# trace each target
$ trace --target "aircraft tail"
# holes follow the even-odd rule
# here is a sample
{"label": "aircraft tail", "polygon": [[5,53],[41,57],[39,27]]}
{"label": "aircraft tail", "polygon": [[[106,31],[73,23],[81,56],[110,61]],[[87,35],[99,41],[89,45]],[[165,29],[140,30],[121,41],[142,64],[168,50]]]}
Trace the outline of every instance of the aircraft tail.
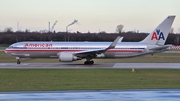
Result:
{"label": "aircraft tail", "polygon": [[175,18],[175,16],[168,16],[164,21],[155,28],[153,32],[148,35],[145,39],[141,41],[142,43],[155,44],[160,45],[164,45],[165,43],[171,28],[173,22]]}

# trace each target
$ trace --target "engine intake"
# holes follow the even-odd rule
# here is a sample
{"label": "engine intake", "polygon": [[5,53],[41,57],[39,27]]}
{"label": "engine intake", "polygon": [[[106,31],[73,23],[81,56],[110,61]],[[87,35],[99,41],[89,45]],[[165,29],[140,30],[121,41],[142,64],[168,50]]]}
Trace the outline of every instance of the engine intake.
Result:
{"label": "engine intake", "polygon": [[63,53],[59,53],[59,61],[62,62],[70,62],[78,60],[78,57],[73,55],[74,54],[70,53],[62,52]]}

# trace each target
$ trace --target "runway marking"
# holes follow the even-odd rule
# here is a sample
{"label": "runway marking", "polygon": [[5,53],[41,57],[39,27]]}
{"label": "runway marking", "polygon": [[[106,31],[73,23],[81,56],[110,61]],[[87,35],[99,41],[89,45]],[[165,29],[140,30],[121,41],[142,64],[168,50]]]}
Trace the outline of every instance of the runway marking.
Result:
{"label": "runway marking", "polygon": [[4,63],[3,63],[1,64],[0,65],[8,65]]}

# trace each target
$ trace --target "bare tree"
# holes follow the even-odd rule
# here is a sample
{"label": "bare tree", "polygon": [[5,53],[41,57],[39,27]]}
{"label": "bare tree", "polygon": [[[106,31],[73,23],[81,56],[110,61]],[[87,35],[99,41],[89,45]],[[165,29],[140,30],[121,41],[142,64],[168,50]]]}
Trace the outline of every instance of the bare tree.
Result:
{"label": "bare tree", "polygon": [[116,28],[116,32],[119,33],[121,33],[124,26],[125,25],[118,25]]}
{"label": "bare tree", "polygon": [[4,32],[13,32],[13,31],[12,27],[6,27],[4,30]]}

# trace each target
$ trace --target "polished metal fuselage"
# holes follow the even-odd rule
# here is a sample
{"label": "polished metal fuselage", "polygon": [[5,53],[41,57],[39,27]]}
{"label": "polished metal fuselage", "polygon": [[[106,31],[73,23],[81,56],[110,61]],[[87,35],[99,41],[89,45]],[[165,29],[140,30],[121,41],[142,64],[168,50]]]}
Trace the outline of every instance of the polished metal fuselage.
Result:
{"label": "polished metal fuselage", "polygon": [[[112,42],[19,42],[14,44],[13,44],[6,48],[5,52],[10,55],[17,57],[24,58],[56,58],[60,57],[57,55],[62,52],[69,52],[73,54],[77,52],[85,51],[90,50],[102,49],[106,49]],[[110,49],[108,50],[104,53],[97,55],[97,58],[119,58],[134,57],[148,54],[152,54],[156,52],[156,51],[149,50],[150,48],[159,47],[156,45],[154,45],[137,42],[119,42],[114,49]]]}

